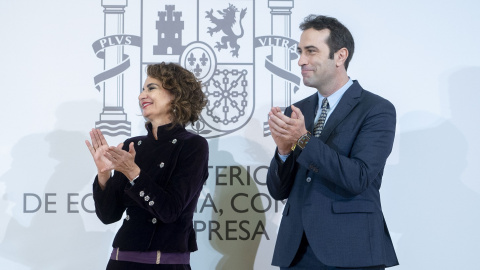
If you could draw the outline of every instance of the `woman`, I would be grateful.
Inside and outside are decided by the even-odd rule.
[[[184,127],[188,123],[197,121],[202,110],[206,103],[206,99],[201,89],[201,84],[193,74],[176,64],[160,64],[147,66],[147,77],[141,93],[138,97],[143,116],[148,120],[146,124],[147,135],[131,138],[116,147],[109,146],[100,130],[92,129],[90,136],[92,142],[86,141],[99,173],[93,182],[93,195],[97,215],[103,223],[108,224],[120,220],[126,209],[126,215],[120,228],[113,241],[113,249],[107,269],[191,269],[189,263],[190,253],[198,249],[192,222],[194,212],[201,189],[208,176],[208,144],[203,137],[187,132]]]

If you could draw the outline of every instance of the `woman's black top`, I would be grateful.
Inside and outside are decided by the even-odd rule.
[[[135,162],[141,169],[141,173],[132,186],[127,178],[121,173],[115,170],[113,175],[107,182],[104,190],[102,191],[96,178],[93,185],[93,196],[95,203],[96,214],[103,223],[108,224],[115,222],[121,219],[126,209],[126,214],[121,227],[117,233],[113,242],[113,247],[128,251],[144,251],[159,250],[163,252],[191,252],[197,250],[196,240],[192,222],[194,212],[202,187],[208,176],[208,164],[209,150],[207,141],[202,137],[186,131],[184,127],[178,126],[169,129],[170,125],[160,126],[157,133],[158,141],[153,137],[151,124],[146,124],[148,135],[131,138],[125,141],[124,150],[128,151],[129,144],[133,141],[136,153]]]

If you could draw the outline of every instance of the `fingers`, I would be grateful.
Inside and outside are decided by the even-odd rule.
[[[292,111],[291,116],[292,119],[298,119],[299,117],[295,111]]]
[[[108,146],[108,144],[104,136],[100,130],[98,129],[93,129],[89,132],[91,139],[92,143],[94,150],[95,150],[99,148],[104,145]]]
[[[110,165],[102,170],[103,171],[113,170],[114,168],[116,171],[122,162],[122,158],[120,154],[119,156],[119,153],[116,153],[114,149],[112,149],[108,148],[103,155],[103,157],[107,159],[110,163]],[[116,147],[112,147],[110,148],[114,148]]]
[[[292,115],[294,112],[297,116],[298,117],[295,124],[297,133],[297,134],[292,135],[298,140],[302,135],[307,133],[308,132],[305,127],[305,119],[303,114],[300,109],[296,107],[293,105],[291,105],[292,111]]]
[[[108,147],[108,144],[104,136],[100,130],[98,129],[96,129],[98,135],[100,139],[100,141],[102,145],[107,145]]]
[[[93,157],[95,153],[95,151],[93,147],[88,140],[85,140],[85,143],[90,152]]]
[[[269,114],[269,123],[270,129],[273,129],[277,131],[282,134],[288,134],[290,129],[291,129],[293,124],[293,120],[289,117],[284,115],[278,107],[273,107]]]
[[[109,160],[111,163],[111,169],[119,171],[127,175],[132,172],[132,170],[136,165],[134,160],[135,158],[135,153],[134,144],[135,143],[131,142],[128,147],[129,147],[128,152],[122,147],[125,145],[121,143],[117,146],[111,146],[107,148],[104,154],[105,159]]]
[[[288,131],[282,128],[280,128],[277,126],[270,125],[270,131],[271,131],[273,136],[285,138],[287,138],[289,134]]]
[[[282,113],[281,109],[278,107],[272,107],[271,110],[272,113],[274,114],[278,113]]]
[[[105,153],[105,157],[111,161],[111,162],[116,163],[120,162],[123,160],[129,159],[129,157],[127,155],[131,152],[127,152],[121,148],[123,148],[123,143],[122,143],[117,146],[118,147],[111,146],[107,149]]]
[[[294,118],[302,120],[304,119],[304,117],[302,113],[301,110],[293,105],[291,105],[292,111],[292,116],[295,113],[297,117]]]
[[[275,116],[276,117],[280,119],[282,119],[281,117],[283,116],[283,112],[281,111],[279,107],[272,107],[270,112],[268,113],[269,117]]]
[[[134,143],[132,141],[129,145],[129,150],[128,152],[134,157],[136,156],[136,152],[134,147]]]
[[[287,134],[288,132],[286,128],[288,127],[287,124],[274,115],[272,116],[270,116],[268,121],[270,130],[271,130],[273,134],[278,135],[283,134]]]
[[[306,133],[304,116],[300,109],[293,105],[291,105],[292,112],[291,113],[291,118],[283,114],[278,107],[273,107],[269,113],[269,119],[268,121],[270,130],[273,137],[276,142],[280,140],[286,142],[292,142],[297,140],[302,135]]]
[[[94,149],[98,149],[102,144],[99,135],[99,130],[95,129],[92,129],[92,131],[90,133],[91,138]]]
[[[89,133],[92,143],[93,144],[91,144],[94,149],[98,148],[98,144],[96,139],[94,129],[92,129]]]
[[[107,150],[105,154],[108,155],[107,158],[111,157],[111,158],[115,159],[115,160],[120,158],[122,155],[124,151],[120,148],[112,146],[110,146]]]

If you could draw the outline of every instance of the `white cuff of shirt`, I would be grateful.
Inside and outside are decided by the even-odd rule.
[[[135,183],[134,181],[140,176],[138,174],[137,176],[133,178],[130,182],[130,183],[133,187]]]
[[[278,155],[283,162],[285,162],[285,161],[288,157],[290,154],[284,155],[282,155],[278,153]]]

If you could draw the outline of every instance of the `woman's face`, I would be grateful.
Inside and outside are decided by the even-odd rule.
[[[158,123],[158,125],[166,124],[171,122],[170,116],[171,103],[174,97],[169,91],[164,89],[161,82],[155,78],[147,77],[143,86],[143,90],[138,97],[143,116],[149,120],[153,123]]]

